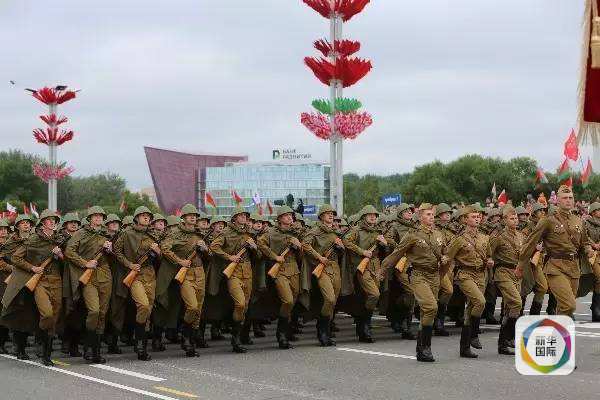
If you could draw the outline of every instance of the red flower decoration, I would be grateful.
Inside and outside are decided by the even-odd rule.
[[[328,118],[322,114],[308,113],[301,113],[301,123],[308,129],[316,136],[321,139],[325,140],[329,139],[331,135],[331,131]]]
[[[34,164],[32,168],[34,174],[42,180],[47,183],[49,180],[54,179],[60,180],[69,175],[74,171],[74,167],[65,167],[64,164],[53,167],[47,164]]]
[[[337,59],[335,65],[322,58],[320,60],[310,57],[306,57],[305,62],[319,80],[326,85],[329,85],[331,80],[334,79],[342,81],[344,87],[348,87],[353,85],[361,79],[371,70],[372,66],[370,61],[357,58],[346,58],[344,57]]]
[[[33,97],[45,104],[61,104],[66,102],[76,97],[76,93],[73,91],[65,91],[57,90],[54,88],[45,87],[32,93]]]
[[[339,57],[347,57],[359,51],[361,46],[360,42],[356,41],[346,40],[339,41],[335,41],[335,48],[333,48],[330,42],[326,39],[322,39],[314,42],[314,47],[322,53],[325,57],[329,57],[331,53],[335,53]]]
[[[365,112],[359,113],[352,112],[347,114],[341,113],[336,113],[334,121],[337,132],[345,139],[354,139],[360,135],[367,128],[373,123],[371,115]],[[329,119],[324,114],[308,113],[301,113],[301,123],[316,136],[321,139],[326,140],[331,139],[331,132]]]
[[[62,124],[68,121],[67,117],[62,116],[59,118],[54,114],[50,114],[52,115],[44,115],[40,116],[40,119],[48,125],[51,126],[57,126]]]
[[[342,16],[343,21],[348,21],[355,15],[361,12],[370,1],[371,0],[303,0],[303,2],[316,11],[324,17],[329,19],[335,13],[336,13]]]
[[[57,127],[52,128],[50,127],[45,130],[41,129],[34,129],[33,132],[34,137],[38,143],[49,145],[52,143],[56,143],[57,145],[61,145],[68,141],[72,140],[74,135],[73,131],[69,131],[61,130],[60,133]]]

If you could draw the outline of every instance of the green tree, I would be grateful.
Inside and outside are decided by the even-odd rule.
[[[47,207],[47,185],[33,174],[32,168],[34,163],[42,161],[39,157],[16,150],[0,151],[0,200],[4,202],[8,201],[21,209],[22,204],[36,203],[40,209]],[[1,207],[4,209],[5,204]]]

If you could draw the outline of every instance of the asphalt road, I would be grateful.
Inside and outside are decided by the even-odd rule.
[[[522,377],[514,368],[514,357],[497,355],[497,326],[483,326],[484,332],[480,337],[484,348],[475,360],[461,359],[458,355],[459,329],[451,328],[452,336],[445,338],[434,337],[432,347],[437,363],[418,363],[414,357],[415,341],[402,340],[392,333],[384,319],[376,319],[374,329],[377,342],[373,344],[357,343],[350,317],[339,317],[338,347],[324,348],[317,347],[314,327],[306,327],[301,341],[295,343],[295,350],[277,350],[272,324],[266,338],[258,339],[246,355],[233,354],[227,341],[210,342],[210,348],[201,350],[201,357],[185,358],[177,345],[168,345],[168,351],[153,354],[150,362],[138,362],[130,347],[120,356],[108,356],[108,363],[100,367],[86,364],[82,359],[62,358],[57,350],[54,355],[60,364],[53,368],[41,367],[34,355],[28,363],[6,356],[0,356],[0,399],[154,399],[282,399],[320,399],[324,400],[351,399],[458,399],[462,400],[475,399],[587,399],[596,398],[600,388],[600,323],[590,323],[589,298],[580,299],[576,316],[576,344],[577,370],[569,376]]]

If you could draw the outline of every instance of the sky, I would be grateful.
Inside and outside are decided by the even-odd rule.
[[[311,43],[329,35],[329,22],[298,0],[168,0],[37,1],[29,0],[1,0],[0,5],[0,35],[3,39],[0,88],[1,149],[19,149],[47,157],[47,147],[34,142],[31,131],[43,125],[38,116],[45,113],[45,106],[31,98],[23,89],[62,84],[81,90],[77,99],[59,107],[59,113],[71,118],[68,127],[75,130],[75,139],[59,148],[59,159],[75,167],[75,175],[115,172],[126,178],[128,187],[135,190],[152,185],[143,145],[201,153],[245,154],[253,161],[267,161],[273,148],[297,148],[325,161],[328,156],[328,143],[315,138],[299,123],[300,112],[311,111],[311,100],[328,96],[328,90],[303,63],[303,57],[318,55]],[[417,166],[435,160],[449,161],[471,153],[504,158],[523,156],[535,158],[544,169],[555,170],[561,161],[562,145],[576,120],[583,0],[505,0],[501,2],[466,0],[373,0],[362,12],[344,25],[344,37],[362,42],[358,56],[373,61],[373,71],[357,84],[344,90],[344,96],[359,99],[373,116],[374,124],[356,140],[345,142],[344,165],[345,172],[386,174],[410,172]]]

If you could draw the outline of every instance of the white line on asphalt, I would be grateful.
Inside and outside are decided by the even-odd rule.
[[[585,335],[591,337],[600,337],[600,333],[596,332],[590,332],[580,331],[576,331],[576,335]]]
[[[0,356],[17,361],[50,370],[58,372],[90,381],[102,384],[127,391],[151,397],[156,399],[163,400],[178,400],[178,399],[171,397],[151,392],[144,390],[131,387],[108,381],[77,373],[72,371],[67,370],[54,367],[45,366],[41,364],[32,361],[26,360],[18,360],[16,357],[8,355],[0,355]]]
[[[410,359],[414,360],[417,358],[414,356],[404,355],[392,353],[379,352],[366,350],[349,348],[341,347],[336,347],[336,350],[343,351],[359,353],[373,355],[374,355],[397,358]]]
[[[161,382],[167,379],[162,378],[131,371],[118,368],[101,364],[93,364],[90,366],[97,368],[117,373],[151,381],[157,382]]]
[[[587,329],[600,329],[600,323],[588,322],[587,323],[581,322],[576,322],[576,327],[583,327]]]

